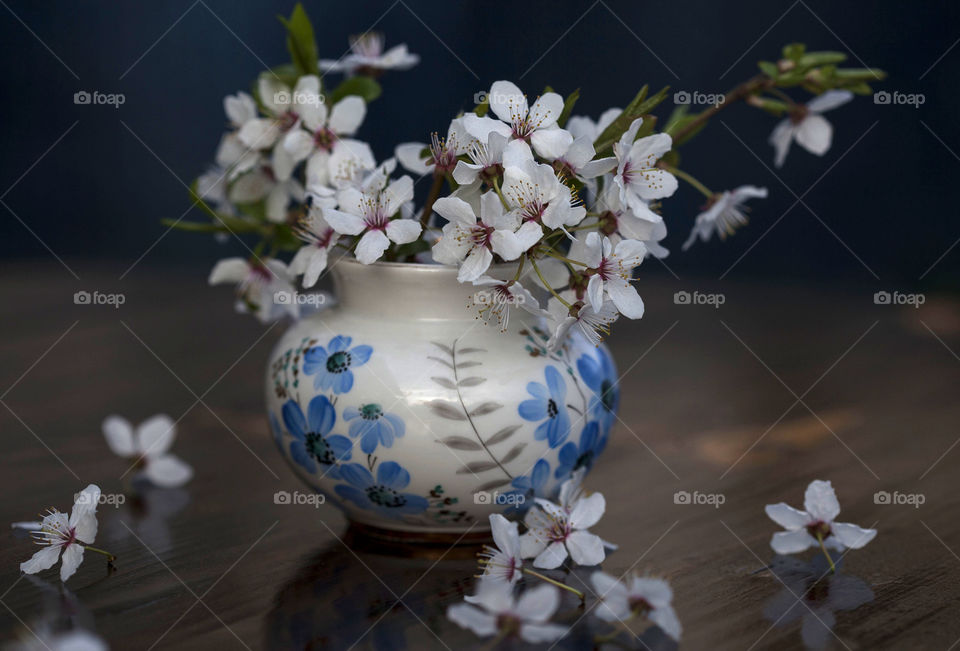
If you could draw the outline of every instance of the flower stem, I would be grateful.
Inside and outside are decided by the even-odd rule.
[[[775,82],[764,74],[760,74],[740,84],[724,95],[724,101],[705,110],[672,135],[673,142],[678,143],[695,132],[714,115],[735,102],[744,99],[758,91],[773,87]]]
[[[568,585],[550,578],[538,572],[526,568],[522,568],[523,573],[531,575],[561,588],[569,591],[576,595],[580,598],[581,602],[585,601],[585,597],[584,593]]]
[[[102,554],[107,556],[108,562],[111,563],[117,559],[117,556],[104,550],[95,547],[84,545],[83,549]]]
[[[818,530],[816,537],[821,549],[826,557],[828,561],[830,568],[831,573],[834,574],[836,573],[835,565],[828,551],[825,546],[823,536]]]
[[[582,262],[570,259],[559,254],[548,248],[549,249],[541,249],[543,253],[549,256],[564,262],[571,265],[576,265],[588,268],[587,264]]]
[[[444,179],[444,175],[435,173],[432,185],[419,220],[422,227],[427,229],[433,206],[443,187]]]
[[[535,260],[531,257],[531,262],[535,272],[543,285],[552,295],[566,307],[570,309],[572,306],[555,291],[544,278],[538,267]]]
[[[500,188],[498,179],[494,177],[493,182],[493,187],[495,191],[500,199],[502,204],[505,209],[509,210],[510,207]]]
[[[709,190],[704,184],[688,173],[677,168],[667,165],[660,166],[667,171],[679,177],[691,185],[709,199],[713,197],[714,193]]]

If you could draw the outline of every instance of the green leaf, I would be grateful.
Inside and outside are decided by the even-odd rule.
[[[579,89],[577,89],[565,98],[563,109],[558,119],[558,123],[561,128],[564,128],[580,95]]]
[[[843,52],[827,51],[813,52],[804,55],[798,59],[798,66],[804,69],[808,69],[820,66],[840,63],[846,60],[847,56]]]
[[[776,80],[780,74],[777,66],[775,63],[767,61],[758,61],[758,66],[762,72],[772,79]]]
[[[371,102],[379,97],[382,91],[380,84],[373,78],[365,76],[356,76],[344,80],[330,94],[329,99],[330,105],[335,104],[345,97],[352,95],[360,96],[367,103]]]
[[[783,52],[783,58],[793,60],[798,60],[805,52],[805,45],[802,43],[792,43],[783,47],[782,54]]]
[[[282,83],[291,88],[295,87],[296,82],[300,75],[294,65],[287,63],[271,68],[267,74],[270,74],[281,81]]]
[[[621,113],[598,137],[594,144],[595,151],[600,155],[606,152],[622,135],[629,127],[633,121],[646,115],[666,98],[669,87],[665,87],[651,97],[647,98],[648,86],[645,85]]]
[[[488,113],[489,109],[489,98],[488,94],[484,91],[482,101],[476,105],[473,112],[480,117],[484,117]]]
[[[279,20],[287,27],[287,48],[290,54],[293,65],[300,75],[319,75],[317,48],[313,27],[301,3],[297,2],[289,19],[279,16]]]

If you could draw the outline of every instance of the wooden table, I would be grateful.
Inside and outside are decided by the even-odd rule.
[[[920,309],[873,304],[873,289],[697,282],[655,276],[640,283],[648,314],[641,322],[619,324],[611,344],[622,371],[622,421],[587,485],[606,494],[609,511],[594,531],[621,546],[604,567],[617,574],[633,567],[669,577],[684,630],[683,649],[802,649],[801,620],[832,649],[950,649],[960,638],[960,481],[960,427],[960,300],[931,294]],[[184,648],[473,648],[479,641],[444,618],[445,608],[473,590],[473,549],[455,549],[438,559],[388,556],[349,537],[344,519],[332,506],[276,506],[274,492],[301,489],[272,447],[262,407],[262,368],[282,325],[266,331],[250,318],[232,316],[229,291],[205,287],[203,274],[141,267],[120,283],[117,271],[83,266],[79,283],[55,265],[19,265],[0,280],[0,298],[4,305],[0,421],[4,438],[0,521],[25,520],[51,505],[67,509],[75,491],[94,481],[108,493],[122,492],[125,463],[108,452],[99,430],[102,419],[114,411],[137,421],[159,411],[180,419],[175,452],[195,466],[196,478],[183,489],[151,493],[136,503],[101,507],[98,544],[120,555],[115,573],[91,553],[63,593],[55,571],[23,578],[17,568],[34,550],[29,541],[10,533],[0,552],[0,624],[4,640],[48,617],[69,616],[102,634],[115,649]],[[801,507],[804,488],[814,478],[832,479],[844,510],[840,519],[880,529],[876,541],[844,558],[840,577],[817,585],[798,606],[787,589],[805,595],[804,569],[779,563],[776,572],[763,569],[774,558],[767,541],[777,527],[763,513],[764,504],[782,501]],[[73,293],[80,290],[124,293],[123,306],[74,305]],[[674,304],[678,290],[725,293],[722,307]],[[722,496],[722,505],[676,504],[677,491]],[[924,497],[921,506],[876,503],[877,491]],[[590,648],[591,627],[582,624],[557,648]],[[855,607],[836,612],[833,634],[822,628],[830,608]],[[575,601],[563,604],[570,622],[579,617]]]

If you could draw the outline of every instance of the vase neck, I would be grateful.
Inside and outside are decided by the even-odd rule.
[[[331,269],[334,279],[334,285],[339,305],[353,314],[373,315],[388,319],[474,321],[480,313],[475,298],[485,288],[458,282],[456,268],[439,265],[388,263],[365,265],[345,258],[335,262]]]

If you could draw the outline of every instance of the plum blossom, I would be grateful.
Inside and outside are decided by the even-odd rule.
[[[591,304],[585,304],[581,301],[573,302],[569,308],[556,298],[550,298],[547,309],[550,314],[553,327],[553,333],[546,345],[547,351],[554,351],[561,347],[565,341],[571,328],[577,326],[592,345],[599,345],[610,332],[610,325],[618,319],[620,314],[613,302],[605,299],[599,309],[594,309]],[[576,300],[572,292],[565,292],[561,295],[566,300],[572,299]]]
[[[594,159],[596,153],[591,140],[585,136],[581,136],[573,141],[566,150],[553,160],[554,167],[562,173],[574,175],[582,179],[592,179],[607,173],[616,168],[618,164],[617,158],[613,157]]]
[[[43,547],[28,560],[20,564],[20,570],[27,574],[33,574],[51,567],[61,560],[60,577],[63,583],[72,576],[82,562],[85,547],[93,543],[97,533],[98,525],[96,517],[96,508],[99,501],[101,492],[98,486],[90,484],[81,492],[77,494],[69,517],[55,509],[50,509],[40,523],[30,523],[30,528],[37,544]]]
[[[587,530],[599,521],[605,510],[605,500],[603,495],[597,492],[569,503],[570,510],[542,498],[534,498],[540,509],[530,509],[525,518],[528,531],[521,536],[521,555],[525,558],[534,558],[533,565],[538,568],[554,569],[560,566],[568,556],[577,564],[585,566],[599,565],[605,559],[604,540]]]
[[[592,232],[587,235],[583,248],[583,262],[587,265],[590,275],[587,288],[587,298],[596,313],[602,309],[605,295],[611,299],[619,312],[630,319],[637,319],[643,317],[644,303],[631,283],[632,270],[642,262],[646,254],[646,249],[642,242],[631,240],[622,240],[614,247],[608,238],[596,232]]]
[[[362,235],[356,247],[355,256],[362,264],[371,264],[380,258],[391,243],[403,244],[415,241],[421,233],[422,227],[416,220],[392,217],[400,211],[401,205],[413,199],[413,180],[408,176],[403,176],[383,188],[378,186],[363,191],[349,187],[338,195],[340,210],[324,209],[322,214],[337,233],[348,235]]]
[[[660,133],[636,139],[637,132],[642,123],[642,119],[636,119],[613,147],[618,163],[617,171],[614,180],[620,190],[620,198],[622,203],[639,214],[649,209],[646,202],[671,196],[678,188],[678,180],[670,173],[656,167],[657,161],[672,148],[672,139],[668,134]]]
[[[450,173],[459,165],[458,157],[466,153],[476,141],[466,130],[461,119],[457,118],[451,121],[446,138],[440,138],[438,134],[433,134],[429,145],[416,142],[400,144],[396,147],[395,154],[401,165],[410,172],[420,175],[424,175],[432,172],[442,174]],[[421,158],[421,153],[426,149],[430,152],[426,159]]]
[[[876,529],[864,529],[851,523],[838,523],[834,521],[840,512],[840,506],[830,481],[814,480],[805,490],[804,511],[795,509],[782,502],[764,507],[767,515],[778,524],[784,527],[786,531],[774,533],[770,545],[777,554],[793,554],[817,547],[822,543],[824,547],[831,548],[841,552],[848,548],[855,549],[861,548],[874,539],[877,534]]]
[[[43,626],[35,626],[25,631],[20,640],[6,648],[18,651],[106,651],[110,648],[103,639],[92,632],[80,629],[69,630],[62,632],[54,632],[49,625],[44,624]]]
[[[343,72],[350,75],[359,74],[377,75],[383,71],[392,69],[401,70],[409,69],[418,63],[421,58],[417,55],[409,52],[406,44],[399,44],[384,52],[384,38],[381,33],[369,31],[361,35],[349,37],[350,53],[338,60],[320,59],[319,68],[325,72]]]
[[[471,282],[481,277],[492,263],[494,254],[498,255],[504,260],[514,260],[539,241],[543,232],[539,225],[531,223],[521,225],[519,216],[512,212],[505,214],[500,199],[492,190],[480,197],[479,217],[467,201],[454,197],[442,197],[434,203],[433,210],[442,217],[450,221],[443,227],[443,235],[433,248],[434,259],[442,264],[461,264],[457,279],[461,282]]]
[[[260,149],[271,148],[282,136],[300,123],[302,114],[316,113],[319,106],[323,106],[319,78],[314,75],[306,75],[299,78],[293,90],[273,75],[266,73],[258,78],[258,95],[266,117],[259,117],[255,112],[251,114],[238,111],[236,115],[246,117],[246,121],[240,126],[238,135],[241,142],[249,147]]]
[[[481,180],[487,180],[499,176],[503,171],[503,161],[504,151],[508,142],[508,137],[491,130],[485,141],[473,140],[465,153],[471,162],[459,160],[453,171],[454,180],[461,186],[470,186]]]
[[[522,576],[522,561],[520,553],[520,541],[517,523],[508,521],[502,514],[490,514],[489,519],[494,542],[494,546],[485,546],[484,551],[479,554],[483,568],[482,581],[490,581],[505,582],[513,586]]]
[[[526,97],[514,83],[507,81],[498,81],[493,83],[488,94],[489,108],[502,122],[474,117],[465,116],[465,124],[474,136],[484,142],[492,129],[502,135],[529,142],[538,154],[549,160],[554,159],[564,153],[573,141],[572,134],[558,126],[557,121],[563,110],[564,99],[557,93],[549,92],[538,98],[531,108]]]
[[[502,191],[510,209],[520,217],[524,223],[531,222],[543,225],[551,229],[578,225],[586,215],[585,207],[576,204],[571,189],[561,182],[552,166],[535,162],[526,145],[518,141],[513,141],[504,150],[504,179]]]
[[[560,596],[557,588],[546,584],[525,590],[518,599],[513,596],[513,585],[509,582],[481,580],[478,586],[476,595],[464,598],[468,602],[450,606],[447,611],[448,619],[465,629],[471,630],[480,637],[489,637],[499,633],[505,636],[516,636],[529,643],[554,642],[568,633],[567,627],[549,622],[560,604]]]
[[[290,130],[283,139],[283,145],[287,153],[295,163],[317,156],[321,161],[314,161],[314,165],[324,163],[342,136],[351,136],[356,133],[366,114],[366,104],[360,96],[347,96],[342,99],[328,111],[326,104],[322,101],[298,107],[300,111],[300,124],[303,128]]]
[[[310,288],[315,285],[320,275],[327,267],[330,248],[336,246],[339,236],[323,217],[323,208],[317,205],[312,205],[307,214],[295,230],[296,235],[306,243],[297,252],[291,262],[289,271],[294,275],[303,275],[302,283],[304,288]]]
[[[586,116],[571,116],[568,121],[565,128],[570,131],[574,138],[587,137],[591,143],[596,141],[606,128],[610,126],[623,111],[619,108],[610,108],[603,112],[596,122]]]
[[[590,580],[601,601],[594,611],[598,617],[608,622],[622,622],[637,616],[643,617],[659,627],[674,640],[679,641],[681,634],[681,625],[671,603],[673,594],[669,584],[662,579],[633,574],[624,581],[598,570],[592,575]]]
[[[599,232],[610,237],[612,243],[616,244],[622,239],[630,239],[642,242],[646,248],[647,254],[659,258],[665,258],[670,252],[659,243],[667,236],[666,225],[661,215],[651,209],[645,201],[634,205],[638,210],[630,210],[621,202],[618,186],[608,179],[592,210],[600,213],[598,226]]]
[[[846,90],[830,90],[813,99],[805,105],[799,105],[788,117],[776,125],[768,141],[775,149],[775,167],[782,167],[791,145],[794,140],[802,147],[811,153],[820,156],[824,155],[831,147],[833,127],[821,114],[845,104],[853,99],[853,93]]]
[[[269,258],[253,261],[237,257],[223,259],[217,262],[208,279],[209,284],[213,285],[229,282],[236,283],[237,302],[236,306],[237,312],[249,312],[255,314],[261,322],[265,323],[278,319],[285,313],[298,317],[298,306],[295,300],[277,300],[279,295],[285,293],[292,297],[295,290],[291,282],[287,266],[280,260]]]
[[[699,238],[704,242],[708,242],[714,232],[723,240],[739,227],[747,223],[747,219],[744,213],[746,201],[751,198],[766,198],[768,193],[766,188],[761,188],[750,185],[745,185],[732,190],[716,194],[710,199],[707,209],[699,214],[688,238],[681,249],[686,250]]]
[[[474,293],[473,304],[479,308],[480,318],[487,324],[495,317],[502,331],[506,332],[511,307],[518,307],[535,316],[542,317],[549,317],[549,313],[541,309],[537,300],[519,281],[505,281],[486,276],[482,276],[472,282],[475,286],[488,288]]]
[[[152,417],[135,428],[125,419],[116,415],[107,416],[102,425],[102,430],[108,445],[114,454],[134,461],[139,474],[143,476],[155,485],[166,488],[178,487],[188,482],[193,477],[193,469],[183,461],[169,452],[176,435],[175,423],[164,413]]]

